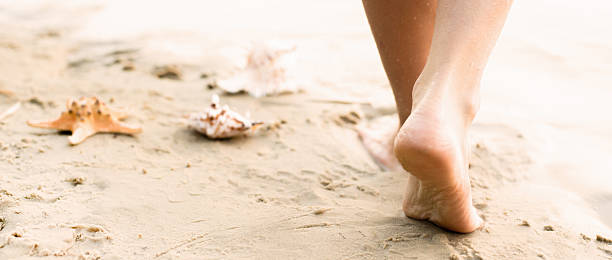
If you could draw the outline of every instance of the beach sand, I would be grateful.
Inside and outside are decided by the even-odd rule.
[[[174,1],[170,3],[143,1],[98,1],[85,4],[78,1],[11,1],[0,3],[0,91],[0,112],[21,101],[20,109],[0,121],[0,259],[39,259],[40,255],[58,259],[555,259],[612,259],[612,133],[611,101],[612,37],[607,32],[612,16],[612,7],[608,1],[524,1],[516,2],[482,81],[482,106],[471,133],[471,175],[474,203],[486,222],[483,229],[467,235],[448,232],[429,223],[406,218],[400,209],[407,173],[385,171],[374,162],[358,138],[355,129],[360,124],[377,127],[376,123],[395,115],[393,99],[360,3],[353,1],[230,1]],[[305,85],[301,93],[255,99],[247,95],[225,95],[217,88],[206,87],[216,78],[229,73],[242,45],[272,39],[297,45],[297,65],[291,70]],[[99,134],[76,146],[69,146],[66,133],[28,127],[25,121],[57,118],[69,97],[98,96],[111,106],[129,108],[132,114],[125,122],[143,127],[143,133],[134,136]],[[213,141],[187,128],[183,116],[204,110],[215,92],[237,112],[250,112],[252,118],[268,124],[247,138]],[[156,66],[176,65],[182,74],[179,80],[155,77]]]

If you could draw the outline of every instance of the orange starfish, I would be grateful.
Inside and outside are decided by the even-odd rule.
[[[133,134],[140,133],[142,129],[125,125],[118,121],[128,116],[124,112],[111,110],[101,101],[94,97],[87,98],[82,96],[79,100],[69,99],[66,104],[67,111],[62,112],[61,116],[54,121],[38,122],[27,121],[28,126],[43,128],[56,129],[63,131],[71,131],[72,135],[68,138],[71,145],[75,145],[80,143],[88,137],[93,135],[99,132],[114,133]]]

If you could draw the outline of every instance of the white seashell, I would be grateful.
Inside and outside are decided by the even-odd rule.
[[[212,101],[210,107],[206,112],[194,113],[190,115],[188,123],[190,127],[212,139],[218,139],[229,138],[241,135],[244,135],[253,130],[259,125],[263,123],[259,122],[254,122],[243,116],[229,109],[227,105],[221,107],[219,104],[219,96],[215,94],[212,97]]]
[[[230,93],[246,92],[255,97],[288,93],[292,93],[298,91],[299,87],[294,81],[289,79],[287,72],[287,68],[294,58],[292,55],[296,48],[295,46],[287,47],[272,46],[271,44],[260,44],[251,47],[236,73],[227,79],[220,80],[216,83],[220,88]]]

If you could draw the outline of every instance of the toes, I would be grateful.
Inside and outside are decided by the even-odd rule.
[[[357,133],[364,146],[370,155],[381,168],[385,170],[397,171],[402,169],[393,151],[393,143],[395,135],[397,134],[398,128],[397,116],[382,116],[364,124],[360,124],[356,128]]]
[[[395,171],[401,169],[399,162],[393,153],[392,148],[392,142],[383,140],[382,136],[377,136],[372,133],[368,130],[362,129],[358,129],[358,135],[363,145],[366,149],[370,155],[383,169]],[[391,139],[390,137],[385,139]]]

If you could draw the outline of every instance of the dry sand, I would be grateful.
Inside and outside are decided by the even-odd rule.
[[[483,80],[483,105],[472,132],[471,178],[475,205],[486,221],[485,229],[466,235],[450,233],[428,223],[405,218],[400,208],[406,173],[382,171],[367,154],[354,131],[355,123],[371,124],[384,116],[393,116],[395,106],[360,4],[354,1],[256,1],[233,1],[164,2],[120,1],[82,3],[78,1],[9,1],[0,3],[0,90],[9,91],[0,97],[0,112],[21,101],[21,108],[0,122],[0,259],[39,259],[40,255],[60,259],[297,259],[612,259],[612,175],[612,130],[610,77],[612,70],[612,38],[608,33],[612,11],[608,1],[560,1],[517,1]],[[186,128],[181,116],[205,108],[211,95],[220,91],[206,87],[212,78],[201,79],[201,74],[222,75],[231,68],[235,46],[267,39],[290,41],[298,45],[297,76],[310,83],[304,93],[257,99],[244,95],[221,96],[223,101],[239,111],[251,111],[252,117],[269,123],[286,122],[275,129],[263,129],[251,137],[214,142]],[[27,127],[26,119],[51,119],[61,113],[66,98],[96,95],[114,106],[126,106],[134,111],[127,122],[143,126],[144,132],[134,137],[101,133],[72,148],[65,134]],[[154,68],[175,64],[183,74],[180,80],[156,78]]]

